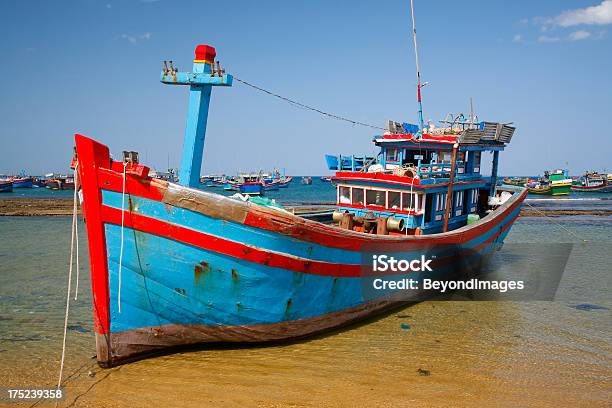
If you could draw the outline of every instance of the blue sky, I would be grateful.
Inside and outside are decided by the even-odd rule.
[[[294,99],[356,120],[383,126],[387,119],[416,122],[414,61],[408,1],[230,1],[133,0],[109,0],[0,2],[0,56],[4,73],[0,105],[0,173],[66,171],[76,131],[106,143],[117,157],[122,150],[138,150],[142,161],[159,168],[179,165],[187,104],[187,88],[165,86],[158,81],[163,59],[173,59],[181,70],[190,70],[196,43],[215,45],[221,65],[235,76]],[[574,175],[587,169],[612,170],[612,78],[612,1],[590,0],[562,1],[416,1],[422,78],[430,83],[424,90],[424,116],[437,122],[449,112],[467,112],[471,96],[481,119],[514,122],[518,128],[512,143],[500,158],[502,174],[539,174],[545,169],[568,166]],[[372,153],[372,129],[349,125],[292,106],[236,83],[232,88],[215,88],[213,92],[202,173],[280,167],[292,174],[326,174],[324,153]]]

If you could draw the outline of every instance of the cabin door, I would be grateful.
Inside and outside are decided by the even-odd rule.
[[[433,198],[434,194],[426,194],[425,209],[425,223],[427,223],[431,222],[432,218],[433,206]]]

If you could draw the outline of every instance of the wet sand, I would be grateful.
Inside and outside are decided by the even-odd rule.
[[[53,198],[9,198],[5,199],[0,199],[0,216],[61,216],[72,215],[73,209],[73,199]]]
[[[0,200],[0,216],[64,216],[71,215],[73,210],[73,200],[65,198],[8,198]],[[597,210],[593,209],[543,209],[523,206],[519,216],[526,217],[532,217],[551,216],[555,217],[566,216],[590,215],[599,216],[612,216],[612,210],[606,209]],[[311,211],[333,210],[333,207],[325,207],[333,205],[332,203],[323,203],[314,207],[307,207],[314,204],[310,203],[304,206],[288,207],[290,211],[294,208],[296,214]]]

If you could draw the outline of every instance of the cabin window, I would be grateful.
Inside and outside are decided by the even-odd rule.
[[[462,174],[465,173],[465,157],[466,153],[464,152],[458,152],[457,155],[457,161],[458,159],[457,168],[457,172],[458,174]]]
[[[386,205],[385,200],[386,202],[386,192],[381,190],[366,190],[366,205],[371,205],[385,207]]]
[[[450,152],[440,152],[439,154],[440,160],[439,162],[441,163],[450,164],[452,160],[452,153]]]
[[[352,204],[359,205],[363,205],[364,203],[364,194],[363,189],[353,188],[352,191]]]
[[[446,208],[446,203],[447,193],[438,193],[436,196],[436,211],[441,212],[439,211],[444,211]]]
[[[388,191],[388,208],[391,209],[400,209],[401,192]]]
[[[480,172],[481,156],[481,152],[479,151],[475,151],[471,153],[474,155],[473,166],[473,171],[474,173],[478,173]]]
[[[350,187],[345,187],[343,186],[339,188],[339,203],[342,204],[350,204],[351,202],[350,191]]]
[[[417,194],[415,193],[403,193],[403,198],[402,209],[406,211],[415,211],[418,205]]]
[[[477,189],[473,189],[472,191],[472,195],[471,200],[472,204],[477,204],[478,198],[478,191]]]
[[[398,149],[394,148],[389,148],[387,149],[386,160],[389,161],[395,162],[399,160],[398,155]]]
[[[455,207],[461,207],[463,204],[464,192],[462,191],[458,191],[460,192],[456,192],[455,199]]]

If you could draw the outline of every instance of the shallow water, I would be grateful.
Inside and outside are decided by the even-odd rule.
[[[81,235],[81,269],[79,299],[71,303],[66,371],[68,397],[64,405],[120,407],[181,406],[345,407],[378,406],[538,406],[608,406],[612,395],[612,303],[610,299],[612,246],[612,219],[607,217],[563,217],[559,218],[519,218],[507,238],[506,243],[575,242],[554,302],[422,302],[352,328],[302,342],[255,348],[208,348],[150,359],[107,370],[99,368],[91,358],[95,351],[85,236]],[[0,225],[0,386],[52,386],[57,380],[60,356],[70,240],[70,219],[63,217],[2,217]]]

